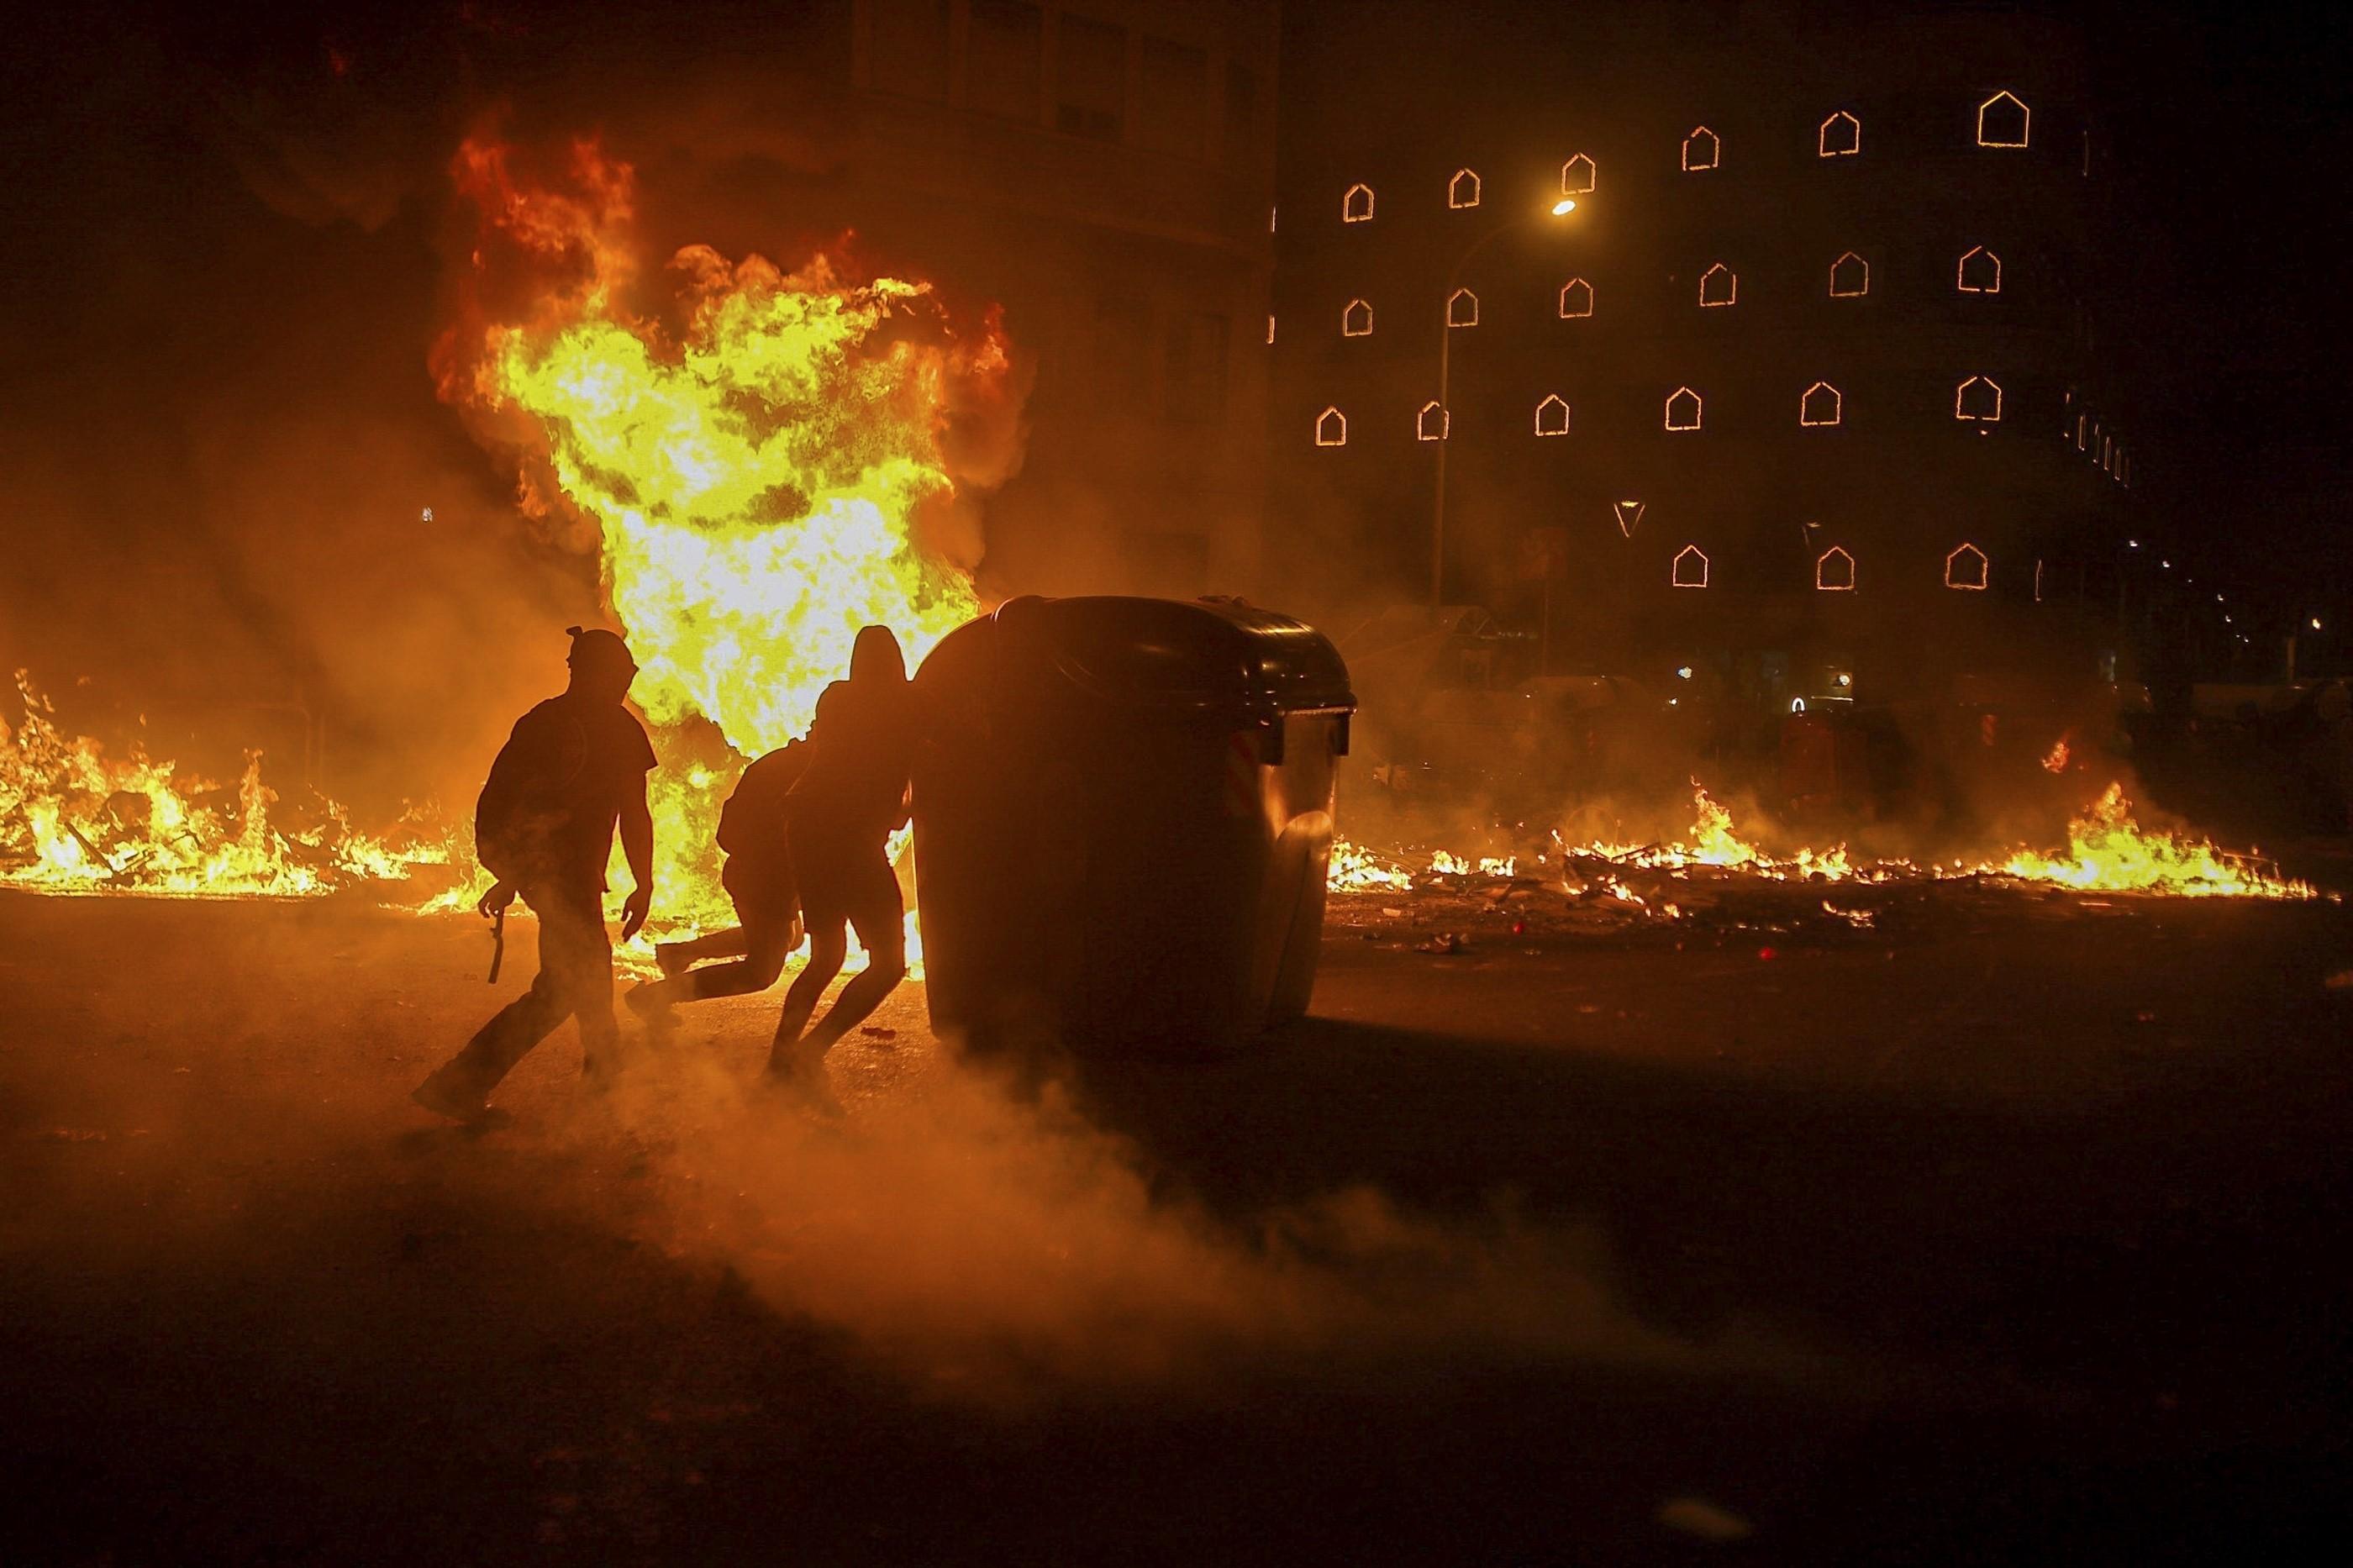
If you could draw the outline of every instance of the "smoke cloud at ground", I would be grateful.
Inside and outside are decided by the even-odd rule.
[[[1639,1324],[1611,1298],[1605,1246],[1591,1229],[1515,1217],[1503,1202],[1478,1221],[1413,1217],[1372,1187],[1357,1186],[1237,1221],[1155,1186],[1136,1147],[1089,1121],[1058,1085],[1032,1097],[944,1059],[928,1062],[921,1083],[857,1101],[844,1123],[812,1121],[720,1058],[697,1053],[634,1083],[608,1111],[652,1169],[659,1195],[638,1218],[666,1248],[736,1269],[770,1307],[846,1331],[891,1365],[937,1392],[1013,1401],[1091,1387],[1166,1386],[1306,1364],[1372,1363],[1440,1348],[1470,1360],[1535,1358],[1624,1366],[1697,1365],[1702,1352]],[[583,1136],[602,1135],[601,1114],[579,1122]],[[1725,1359],[1762,1363],[1753,1344]]]

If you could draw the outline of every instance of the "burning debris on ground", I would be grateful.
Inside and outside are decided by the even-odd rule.
[[[1842,845],[1777,854],[1741,836],[1729,811],[1694,784],[1693,826],[1687,835],[1652,844],[1568,843],[1555,830],[1544,848],[1504,858],[1469,858],[1437,849],[1419,869],[1404,851],[1384,856],[1350,842],[1335,844],[1329,880],[1335,924],[1372,935],[1388,921],[1421,927],[1479,917],[1456,933],[1464,938],[1479,927],[1514,938],[1641,933],[1666,940],[1723,941],[1728,933],[1806,934],[1828,941],[1895,932],[1940,909],[1956,910],[1974,892],[1976,902],[2049,894],[2097,899],[2225,898],[2294,900],[2342,898],[2288,877],[2259,855],[2228,853],[2190,832],[2142,829],[2117,783],[2068,824],[2065,846],[2043,851],[2021,847],[1978,860],[1857,859]]]

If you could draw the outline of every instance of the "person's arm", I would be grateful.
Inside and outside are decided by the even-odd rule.
[[[634,787],[623,803],[619,816],[619,837],[635,885],[623,904],[622,940],[626,942],[642,928],[649,913],[653,889],[653,830],[643,774],[638,774]]]

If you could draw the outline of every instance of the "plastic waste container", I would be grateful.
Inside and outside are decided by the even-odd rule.
[[[1233,600],[1177,601],[1106,596],[1015,600],[946,637],[913,678],[927,725],[913,779],[915,858],[928,997],[934,1025],[975,1049],[1206,1055],[1233,1049],[1307,1007],[1320,944],[1335,799],[1335,759],[1345,753],[1354,703],[1344,662],[1324,637],[1296,620]]]

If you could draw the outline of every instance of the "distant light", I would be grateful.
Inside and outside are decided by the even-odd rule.
[[[1803,714],[1807,711],[1805,700],[1802,697],[1792,698],[1790,711],[1794,714]]]
[[[1679,699],[1670,698],[1667,704],[1671,707],[1678,706],[1679,702]]]
[[[2128,548],[2137,549],[2140,547],[2138,540],[2127,540]]]
[[[2321,619],[2317,617],[2312,617],[2309,622],[2310,628],[2316,631],[2323,630]]]
[[[2233,624],[2233,617],[2226,614],[2224,619],[2226,625]]]
[[[1841,673],[1836,677],[1836,685],[1842,689],[1851,686],[1851,678],[1849,674]]]
[[[1556,216],[1565,216],[1576,209],[1577,204],[1573,199],[1564,197],[1554,205],[1550,213]]]
[[[2162,569],[2170,570],[2171,564],[2170,560],[2161,560],[2160,564]]]
[[[2218,592],[2215,595],[2215,600],[2218,604],[2225,602],[2225,596]]]
[[[1692,667],[1686,665],[1678,668],[1675,672],[1679,679],[1688,680],[1692,679],[1694,672]]]
[[[425,523],[431,523],[434,520],[434,510],[429,505],[421,509],[420,521]]]

